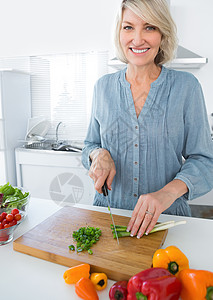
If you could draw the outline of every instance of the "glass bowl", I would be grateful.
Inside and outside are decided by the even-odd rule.
[[[0,205],[0,214],[3,212],[10,213],[12,209],[17,208],[21,214],[23,219],[26,217],[28,210],[29,203],[30,199],[30,195],[29,191],[21,187],[15,187],[13,188],[19,189],[22,193],[23,195],[27,195],[21,199],[17,199],[17,197],[12,197],[6,202]]]
[[[3,228],[5,229],[0,229],[0,246],[8,243],[12,241],[13,240],[13,236],[14,232],[17,227],[21,222],[23,220],[20,220],[17,224],[12,226],[13,227]]]

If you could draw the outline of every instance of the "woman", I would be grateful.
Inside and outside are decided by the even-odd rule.
[[[82,163],[89,170],[89,175],[94,181],[96,193],[93,205],[108,206],[102,192],[102,187],[106,179],[109,191],[110,205],[114,207],[134,210],[128,226],[131,236],[137,235],[139,239],[144,233],[148,234],[156,223],[161,213],[190,216],[190,210],[187,200],[191,200],[204,194],[211,190],[213,186],[213,148],[202,90],[198,80],[190,73],[166,69],[163,65],[172,59],[176,46],[176,29],[165,0],[124,0],[121,4],[121,9],[117,19],[116,38],[117,57],[127,64],[127,68],[121,71],[103,76],[95,85],[92,113],[82,157]]]

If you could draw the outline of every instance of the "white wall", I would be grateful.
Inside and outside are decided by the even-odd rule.
[[[171,11],[174,19],[177,25],[178,30],[179,44],[201,56],[208,57],[208,63],[199,70],[190,71],[198,78],[202,85],[206,102],[208,114],[213,113],[213,36],[212,32],[213,24],[213,19],[212,15],[213,7],[213,0],[171,0]]]
[[[7,57],[31,55],[66,53],[73,51],[84,50],[99,50],[112,49],[112,35],[115,17],[118,6],[121,0],[80,0],[18,0],[0,0],[0,34],[1,40],[0,53],[0,57]],[[207,110],[209,114],[213,111],[213,98],[212,94],[213,80],[212,72],[213,68],[213,40],[212,36],[213,20],[212,14],[213,8],[213,0],[171,0],[171,6],[172,14],[177,24],[180,44],[192,51],[209,59],[209,63],[200,70],[192,71],[201,82],[206,100]]]
[[[119,0],[108,0],[106,1],[100,0],[19,0],[0,0],[0,34],[1,40],[0,53],[0,57],[29,55],[66,53],[77,50],[106,50],[111,42],[111,29],[115,18],[115,14]]]

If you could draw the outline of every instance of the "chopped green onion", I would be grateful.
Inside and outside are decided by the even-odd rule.
[[[90,251],[87,253],[92,254],[93,254],[93,251],[90,249],[94,243],[95,244],[98,241],[102,233],[99,227],[92,227],[88,226],[86,227],[82,227],[75,231],[74,230],[72,236],[76,243],[76,250],[77,252],[81,252],[85,250]],[[73,249],[69,249],[71,250],[75,250],[75,248]],[[71,246],[70,244],[69,248]]]
[[[74,245],[70,245],[68,246],[71,251],[74,251],[75,250],[75,246]]]
[[[82,252],[83,250],[80,246],[78,249],[77,247],[77,252]]]

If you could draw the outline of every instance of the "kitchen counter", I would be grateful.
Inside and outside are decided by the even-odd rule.
[[[29,299],[34,300],[40,299],[41,300],[46,299],[57,300],[61,299],[66,300],[79,300],[80,298],[75,294],[74,285],[69,285],[64,282],[63,274],[68,267],[63,266],[49,262],[27,255],[14,251],[12,242],[6,245],[0,246],[0,259],[1,277],[0,284],[1,298],[21,300]],[[171,220],[179,221],[180,220],[187,220],[186,224],[169,229],[163,248],[172,245],[179,247],[189,259],[191,268],[208,270],[213,271],[213,253],[212,255],[213,243],[212,235],[213,229],[213,224],[212,220],[193,218],[175,216],[161,215],[159,219],[160,222]],[[14,234],[14,240],[41,222],[61,208],[57,203],[51,200],[45,200],[37,198],[31,198],[30,202],[28,215],[24,221],[19,225]],[[110,288],[114,282],[109,279],[107,288],[99,293],[99,300],[105,300],[109,299],[108,294]],[[108,212],[107,208],[100,207],[96,207],[88,205],[76,204],[75,206],[80,208],[96,210],[97,211]],[[112,213],[127,216],[131,216],[131,211],[116,209],[112,209]]]

